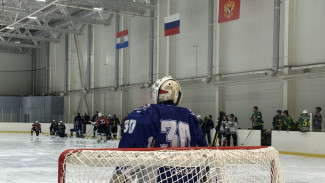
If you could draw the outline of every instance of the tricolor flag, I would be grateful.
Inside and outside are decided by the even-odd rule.
[[[167,36],[171,36],[172,35],[179,34],[180,32],[180,13],[179,13],[166,17],[165,18],[165,26],[164,24],[165,34],[163,35]]]
[[[124,31],[117,32],[117,38],[116,45],[116,49],[121,49],[127,47],[128,47],[128,30],[122,30]]]

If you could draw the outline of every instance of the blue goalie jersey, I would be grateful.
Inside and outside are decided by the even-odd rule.
[[[192,112],[188,109],[171,105],[152,104],[140,107],[132,112],[127,118],[124,124],[124,132],[119,144],[119,148],[134,148],[157,147],[197,147],[195,146],[203,147],[208,146],[204,136],[199,126],[198,120]]]
[[[204,147],[208,146],[204,136],[199,126],[198,120],[192,112],[188,109],[170,105],[152,104],[140,107],[131,113],[127,118],[124,124],[124,133],[119,144],[119,148],[135,148],[158,147]],[[181,183],[186,182],[190,182],[192,183],[197,182],[205,176],[205,167],[178,167],[164,166],[162,167],[158,167],[153,173],[143,172],[138,174],[139,182],[157,182],[161,183],[176,182]],[[124,167],[120,167],[116,168],[122,172],[129,172],[132,168],[127,165]],[[155,175],[152,180],[149,175]],[[123,173],[127,175],[131,173]]]

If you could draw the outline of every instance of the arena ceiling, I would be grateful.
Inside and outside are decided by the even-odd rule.
[[[58,41],[63,34],[66,33],[76,34],[81,33],[86,24],[99,24],[109,26],[114,14],[124,14],[136,16],[145,16],[148,10],[155,9],[155,0],[70,0],[0,0],[0,47],[19,49],[39,48],[41,42]]]

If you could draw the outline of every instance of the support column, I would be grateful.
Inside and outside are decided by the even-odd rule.
[[[294,92],[295,85],[295,81],[293,80],[284,80],[283,83],[283,110],[288,110],[290,115],[293,116],[298,116],[295,113],[295,90]]]
[[[48,42],[46,42],[46,61],[45,76],[45,92],[47,96],[49,93],[49,70],[50,54],[50,43]]]
[[[88,54],[87,59],[87,78],[86,87],[87,91],[89,91],[91,86],[91,63],[93,51],[93,25],[89,24],[88,25],[88,38],[87,53],[88,51],[87,56]]]
[[[32,50],[32,96],[35,96],[35,80],[36,64],[36,50],[34,47]]]
[[[295,31],[295,12],[296,2],[294,1],[283,1],[281,5],[281,10],[283,13],[283,48],[283,65],[286,66],[293,65],[295,62],[295,37],[293,36]],[[290,115],[293,116],[297,116],[295,110],[295,82],[294,80],[290,80],[284,79],[283,82],[283,110],[288,110]],[[284,68],[284,72],[283,70],[285,76],[290,74],[288,68]]]
[[[65,64],[64,71],[65,69],[64,76],[64,93],[67,94],[68,92],[68,86],[69,70],[69,35],[67,32],[65,35]]]
[[[213,44],[214,40],[213,37],[214,29],[213,25],[214,9],[214,0],[209,0],[208,5],[208,53],[207,76],[207,82],[211,82],[212,81],[213,71]]]
[[[153,69],[154,57],[154,10],[150,10],[150,19],[151,17],[150,21],[149,30],[150,28],[149,37],[149,83],[152,84],[153,82],[153,71],[154,67]]]

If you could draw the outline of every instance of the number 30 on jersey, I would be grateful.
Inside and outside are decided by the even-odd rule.
[[[179,122],[172,120],[166,121],[168,120],[165,120],[161,121],[161,133],[166,133],[166,142],[168,142],[170,143],[169,147],[186,147],[190,146],[191,138],[189,125],[188,123],[179,121]],[[161,146],[165,146],[168,144],[161,144]]]
[[[127,133],[132,134],[135,128],[136,124],[136,120],[126,120],[124,124],[124,133]]]

